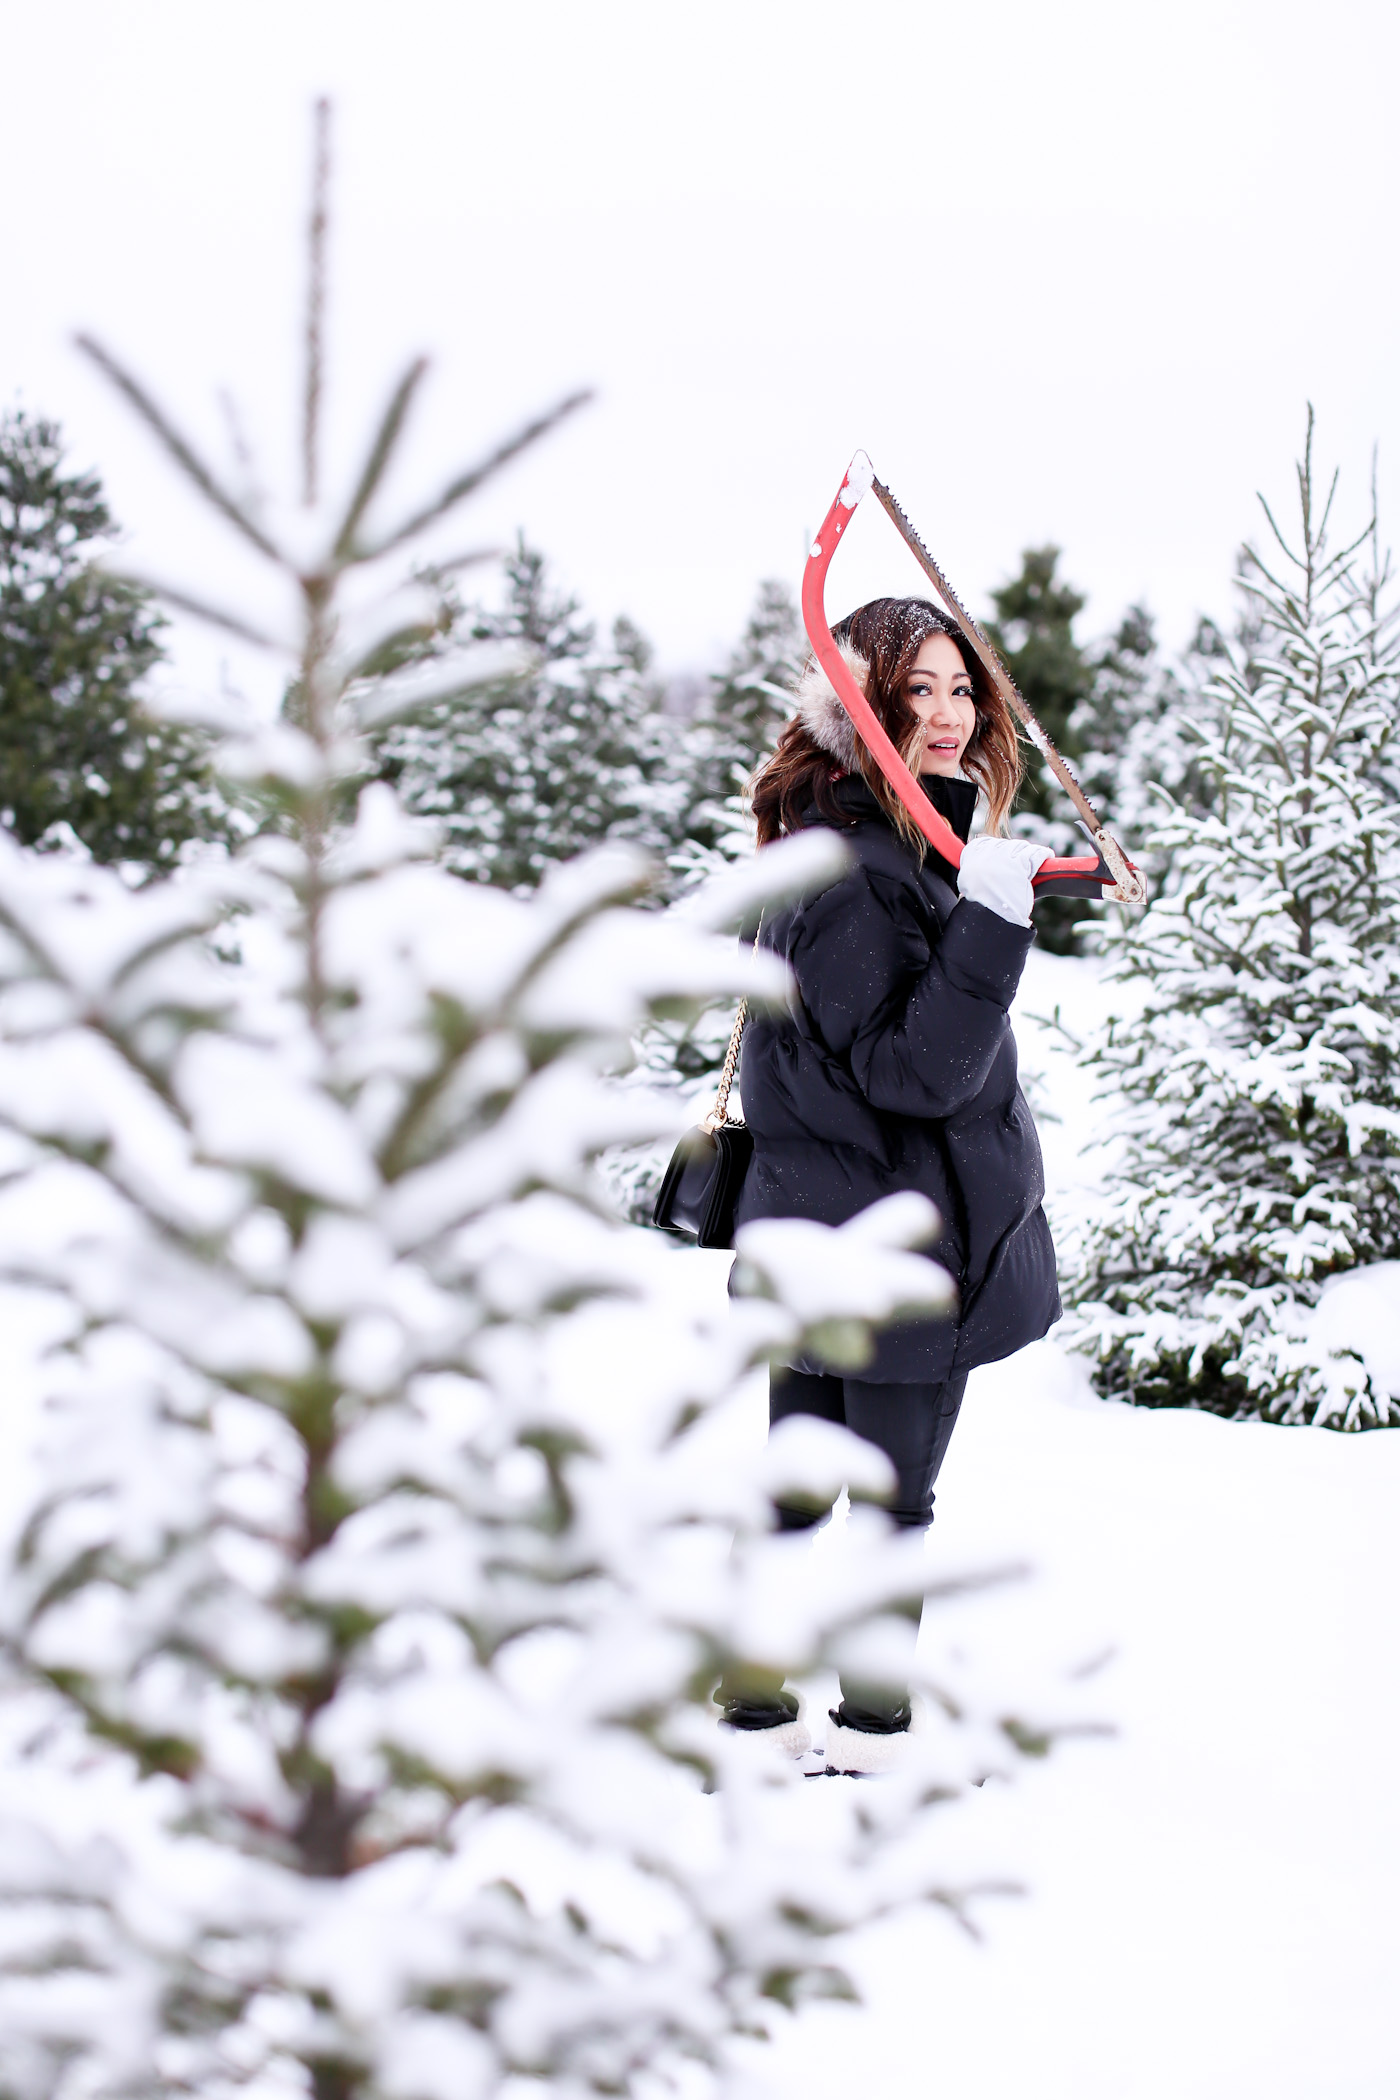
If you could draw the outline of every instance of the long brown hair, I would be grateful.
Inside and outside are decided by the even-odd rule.
[[[1023,775],[1015,718],[953,620],[928,601],[915,598],[880,598],[863,605],[833,627],[833,638],[866,665],[865,695],[901,756],[917,777],[925,731],[906,694],[906,681],[924,643],[932,634],[945,634],[959,649],[973,689],[976,723],[960,763],[987,798],[989,833],[1000,832]],[[850,768],[832,756],[799,713],[783,728],[775,751],[754,776],[750,795],[760,846],[799,828],[809,806],[835,825],[846,821],[833,794],[835,783]],[[897,831],[922,852],[928,844],[857,734],[850,741],[856,766]],[[810,663],[802,684],[822,674]]]

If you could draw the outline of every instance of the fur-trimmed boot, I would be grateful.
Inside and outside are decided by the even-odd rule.
[[[756,1755],[765,1756],[776,1753],[805,1764],[810,1760],[812,1741],[805,1717],[805,1704],[798,1695],[787,1695],[797,1701],[790,1719],[776,1725],[747,1729],[729,1720],[721,1720],[719,1726],[723,1734],[733,1742],[752,1743]]]
[[[878,1733],[857,1729],[840,1721],[835,1710],[830,1712],[825,1749],[825,1771],[827,1776],[878,1777],[897,1769],[905,1758],[910,1734],[922,1732],[924,1713],[923,1702],[915,1697],[911,1702],[911,1717],[907,1729]]]

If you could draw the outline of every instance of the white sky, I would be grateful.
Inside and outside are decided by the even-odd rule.
[[[1144,595],[1176,642],[1198,609],[1225,610],[1234,545],[1254,528],[1256,487],[1286,503],[1308,397],[1319,411],[1319,448],[1359,507],[1373,440],[1397,472],[1397,9],[1374,0],[1181,0],[1170,8],[1086,0],[714,0],[687,8],[655,0],[378,0],[0,0],[6,90],[0,168],[7,203],[0,396],[60,417],[76,462],[99,464],[138,561],[235,597],[243,574],[70,346],[74,326],[90,326],[147,376],[211,448],[227,454],[216,390],[232,387],[268,465],[290,479],[311,95],[337,98],[331,449],[343,462],[408,354],[427,347],[436,363],[404,483],[427,488],[530,410],[585,381],[599,402],[463,517],[458,543],[504,538],[522,523],[597,614],[630,611],[673,671],[712,662],[739,630],[761,575],[798,579],[805,545],[856,446],[864,445],[975,608],[1028,544],[1054,538],[1090,599],[1086,635]],[[829,610],[919,581],[874,505],[865,506],[832,574]],[[185,643],[185,675],[213,676],[212,645]]]

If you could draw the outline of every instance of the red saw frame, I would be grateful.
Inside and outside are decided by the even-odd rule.
[[[890,739],[852,675],[831,632],[824,606],[826,576],[836,548],[860,501],[876,485],[867,455],[857,452],[812,546],[804,572],[801,603],[805,629],[816,657],[856,729],[923,836],[952,867],[960,865],[964,844],[933,806]],[[1087,809],[1102,850],[1095,856],[1047,859],[1032,881],[1039,893],[1117,896],[1125,901],[1143,902],[1142,877],[1101,825],[1074,781],[1074,799]],[[1053,749],[990,649],[990,645],[927,557],[924,563],[955,619],[980,658],[1002,674],[996,679],[1049,756]]]

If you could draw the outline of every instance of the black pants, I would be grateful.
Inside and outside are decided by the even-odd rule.
[[[922,1529],[932,1522],[935,1484],[954,1429],[967,1381],[963,1373],[945,1383],[887,1384],[775,1369],[770,1383],[770,1426],[794,1414],[810,1414],[842,1425],[885,1452],[894,1468],[897,1484],[888,1511],[898,1525]],[[733,1725],[749,1729],[777,1726],[796,1713],[797,1702],[777,1673],[752,1669],[727,1672],[714,1696]],[[843,1675],[839,1719],[846,1725],[874,1733],[892,1733],[909,1727],[910,1709],[907,1687],[862,1684]],[[779,1505],[775,1508],[780,1530],[810,1529],[830,1513],[826,1510]]]

